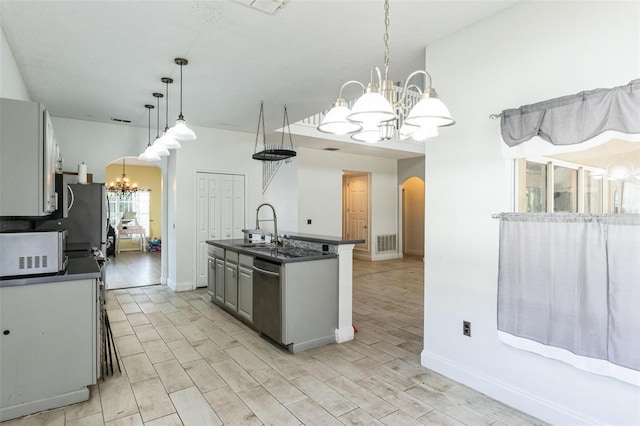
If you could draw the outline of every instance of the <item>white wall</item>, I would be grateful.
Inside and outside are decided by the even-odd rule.
[[[457,124],[440,132],[440,136],[427,143],[426,166],[425,334],[422,361],[424,365],[544,420],[559,425],[591,424],[640,425],[640,388],[612,379],[585,372],[560,362],[509,347],[499,342],[496,333],[496,297],[498,238],[498,221],[491,218],[491,214],[510,210],[508,163],[501,157],[500,121],[487,119],[489,115],[505,109],[594,88],[623,85],[640,75],[640,6],[638,2],[526,2],[427,47],[427,69],[442,100],[448,105]],[[472,321],[472,338],[462,336],[462,320]]]
[[[298,232],[341,237],[342,233],[342,170],[371,172],[371,204],[370,220],[372,240],[378,234],[390,234],[398,232],[397,209],[397,161],[393,159],[349,154],[339,152],[299,148],[298,153],[298,162],[299,166],[298,177],[299,186],[298,193]],[[307,219],[311,219],[313,224],[307,225]],[[374,261],[379,257],[374,255]]]
[[[282,163],[263,195],[263,202],[269,203],[273,205],[276,211],[278,222],[278,233],[281,234],[288,232],[298,232],[298,208],[297,208],[299,188],[298,187],[298,157],[294,157],[290,163]],[[272,214],[267,207],[259,213],[262,219],[270,219]],[[256,205],[252,211],[247,226],[251,228],[255,226],[255,211]],[[273,222],[264,222],[259,226],[269,232],[273,231]]]
[[[107,164],[119,158],[127,156],[138,156],[144,149],[148,140],[148,129],[119,124],[112,124],[53,117],[52,122],[55,133],[60,145],[61,154],[63,158],[63,171],[77,172],[77,165],[85,161],[88,173],[92,173],[94,182],[105,182],[105,169]],[[166,159],[161,162],[153,164],[164,169]]]
[[[21,73],[18,67],[11,49],[5,37],[4,32],[0,26],[0,97],[28,101],[32,100]]]
[[[197,135],[197,140],[192,142],[184,142],[173,158],[175,162],[175,176],[172,176],[172,164],[169,165],[169,219],[168,228],[170,243],[175,239],[175,269],[170,261],[168,276],[168,286],[180,291],[195,288],[196,236],[196,172],[244,174],[246,179],[245,227],[253,227],[255,223],[255,209],[262,201],[262,173],[261,162],[251,158],[254,151],[255,135],[201,127],[192,127]]]

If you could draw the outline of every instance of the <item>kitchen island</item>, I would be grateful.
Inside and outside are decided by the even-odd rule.
[[[249,289],[260,291],[264,288],[253,286],[253,276],[255,259],[261,259],[269,263],[280,264],[284,285],[289,289],[296,289],[297,298],[287,297],[287,291],[282,299],[285,325],[287,320],[286,310],[291,306],[292,299],[299,306],[309,306],[306,314],[300,321],[307,324],[317,321],[321,317],[331,317],[335,311],[338,317],[332,321],[331,336],[322,331],[322,337],[309,338],[309,345],[294,345],[293,351],[302,350],[325,343],[336,342],[340,343],[354,339],[354,330],[352,324],[352,251],[355,244],[364,242],[360,240],[345,240],[335,237],[293,233],[287,233],[280,239],[281,246],[251,242],[250,238],[233,240],[209,241],[209,291],[214,302],[221,306],[225,306],[250,325],[254,326],[253,313],[246,302],[249,297]],[[220,283],[237,282],[237,288],[230,286],[231,296],[224,294],[225,289]],[[334,276],[337,280],[336,285],[329,284]],[[252,300],[251,308],[256,305],[258,298]],[[232,277],[237,267],[237,281]],[[245,230],[245,235],[250,236],[253,231]],[[238,254],[227,256],[229,252]],[[333,272],[334,264],[338,271]],[[267,275],[266,271],[260,274]]]
[[[6,420],[87,400],[89,396],[88,386],[96,383],[99,376],[99,322],[100,317],[99,292],[101,273],[97,261],[92,257],[71,259],[64,274],[14,278],[0,280],[0,373],[0,421]]]

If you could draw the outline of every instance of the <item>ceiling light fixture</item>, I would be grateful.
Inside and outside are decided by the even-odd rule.
[[[196,136],[194,132],[189,128],[187,126],[183,116],[182,109],[183,87],[183,82],[182,84],[183,76],[183,66],[186,66],[188,64],[188,60],[183,58],[175,58],[174,63],[180,66],[180,112],[177,120],[175,125],[168,130],[168,133],[176,139],[180,141],[191,141],[196,140]]]
[[[157,122],[156,131],[157,129],[156,138],[151,146],[159,156],[162,157],[169,156],[169,151],[166,146],[165,147],[160,138],[159,131],[159,101],[163,94],[155,92],[153,95],[157,100],[156,111],[157,109],[157,117],[156,124]]]
[[[396,100],[396,92],[393,82],[388,76],[389,62],[389,0],[384,1],[385,16],[385,28],[384,37],[385,53],[384,60],[385,72],[383,81],[379,67],[375,66],[371,69],[371,78],[366,87],[357,81],[349,81],[341,87],[338,98],[332,107],[324,116],[317,130],[338,135],[352,133],[352,139],[371,143],[391,139],[394,134],[398,119],[404,124],[410,125],[400,130],[400,138],[405,139],[411,137],[418,140],[437,134],[437,127],[449,126],[455,123],[444,103],[438,99],[438,94],[432,86],[431,74],[421,70],[411,73],[406,80],[399,100]],[[364,89],[364,93],[355,103],[350,112],[342,95],[342,91],[349,83],[357,83]],[[416,85],[409,85],[410,80],[418,75],[423,75],[426,81],[426,88],[423,93]],[[377,75],[377,83],[373,80]]]
[[[155,151],[152,147],[151,142],[151,110],[155,106],[146,103],[145,108],[147,108],[149,112],[148,137],[148,143],[146,148],[144,152],[138,156],[139,160],[152,162],[153,161],[161,161],[160,156]]]
[[[173,79],[168,77],[164,77],[160,79],[166,85],[165,96],[165,128],[163,134],[160,138],[158,142],[163,144],[169,150],[182,148],[178,140],[177,140],[169,134],[168,119],[168,96],[169,98],[168,85],[173,83]]]
[[[132,194],[138,191],[138,183],[131,183],[129,179],[126,175],[125,168],[125,159],[123,156],[122,167],[122,176],[111,182],[107,188],[107,192],[114,194],[121,199],[130,199]]]

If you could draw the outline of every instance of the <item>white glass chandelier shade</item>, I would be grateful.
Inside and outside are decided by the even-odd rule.
[[[396,118],[396,114],[392,106],[386,98],[376,91],[370,91],[361,96],[356,102],[347,118],[348,120],[360,123],[363,123],[363,127],[370,127],[373,125],[377,125],[382,122],[390,121]]]
[[[373,125],[369,124],[364,126],[362,130],[352,135],[351,139],[361,142],[370,143],[370,144],[377,143],[381,138],[380,134],[380,130],[378,126],[374,124]]]
[[[167,134],[179,141],[191,141],[196,140],[196,136],[194,132],[187,126],[185,120],[179,118],[176,122],[176,124],[172,127],[167,130]]]
[[[425,93],[422,98],[411,110],[405,121],[407,124],[420,127],[440,127],[452,125],[456,122],[451,118],[451,114],[445,104],[438,97],[432,97],[435,91],[432,91],[432,95]]]
[[[362,129],[361,125],[347,119],[347,116],[351,114],[351,112],[345,104],[343,99],[338,99],[334,105],[324,116],[318,130],[322,132],[338,135],[343,135],[356,132]]]

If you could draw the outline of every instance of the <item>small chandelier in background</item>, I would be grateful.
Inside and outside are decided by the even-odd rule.
[[[121,199],[130,199],[132,194],[138,191],[138,183],[131,183],[129,179],[126,175],[125,168],[125,160],[123,157],[123,163],[122,176],[111,182],[107,188],[107,192],[114,194]]]
[[[326,113],[317,129],[323,132],[339,135],[352,134],[351,139],[372,143],[393,138],[398,118],[403,123],[399,131],[401,139],[413,138],[415,140],[423,140],[437,135],[437,128],[454,124],[448,109],[443,102],[439,100],[438,95],[433,87],[430,74],[421,70],[413,72],[406,80],[399,100],[396,100],[395,88],[388,75],[389,61],[389,0],[385,0],[385,31],[384,35],[385,51],[385,70],[384,81],[378,67],[374,66],[371,71],[371,80],[366,87],[358,81],[349,81],[341,87],[338,98],[331,109]],[[364,92],[350,111],[342,95],[343,88],[352,83],[360,85]],[[409,85],[410,80],[417,75],[423,75],[427,83],[424,92],[415,85]],[[376,72],[378,83],[374,82],[374,71]],[[416,103],[417,95],[421,98]]]
[[[187,127],[186,122],[183,116],[182,109],[182,99],[183,85],[182,83],[183,67],[188,64],[188,60],[183,58],[175,58],[174,63],[180,66],[180,112],[177,120],[175,125],[166,132],[179,141],[191,141],[196,140],[196,136],[192,129]]]
[[[148,143],[146,148],[143,153],[138,156],[138,159],[144,161],[160,161],[161,159],[156,150],[152,147],[151,140],[151,109],[154,109],[154,106],[146,103],[145,108],[147,108],[149,112],[148,133]]]

